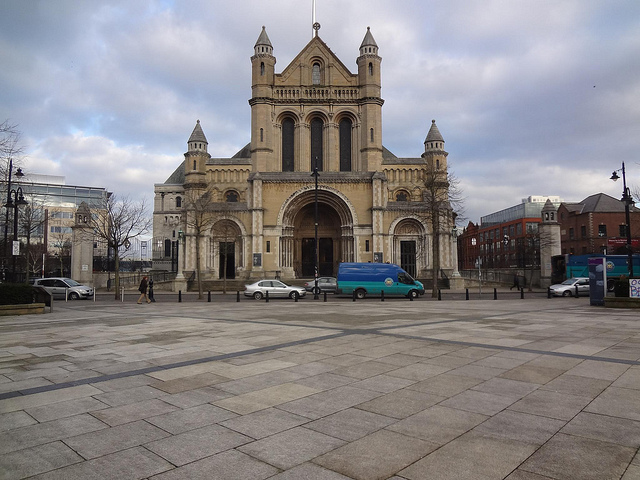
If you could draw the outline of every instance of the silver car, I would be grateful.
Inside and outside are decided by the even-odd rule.
[[[295,298],[296,291],[299,297],[304,297],[306,293],[304,287],[290,286],[278,280],[270,280],[264,279],[249,285],[245,285],[244,295],[259,300],[266,296],[268,291],[269,298],[284,297]]]
[[[60,277],[53,277],[51,278],[43,278],[35,279],[33,285],[44,287],[52,296],[60,298],[67,298],[72,300],[79,299],[86,299],[92,297],[94,293],[93,288],[81,284],[70,278]]]
[[[579,295],[589,296],[589,279],[585,277],[575,277],[566,280],[561,283],[550,286],[550,291],[553,296],[562,296],[564,297],[576,295],[576,287]]]

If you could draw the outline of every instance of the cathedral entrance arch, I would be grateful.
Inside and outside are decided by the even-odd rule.
[[[315,272],[315,192],[312,188],[295,193],[285,204],[281,213],[282,224],[281,251],[281,265],[284,270],[289,269],[297,278],[314,276]],[[339,262],[354,261],[354,244],[353,233],[354,217],[352,208],[339,193],[325,189],[318,189],[318,276],[331,276],[336,274]]]
[[[425,230],[423,226],[417,219],[411,218],[406,218],[399,221],[393,228],[393,240],[394,262],[399,264],[404,270],[414,277],[420,274],[422,269],[428,264],[428,253],[425,240]]]

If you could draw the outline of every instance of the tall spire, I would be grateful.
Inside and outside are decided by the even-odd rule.
[[[312,0],[312,38],[316,37],[318,36],[318,32],[320,28],[320,24],[316,20],[316,1]]]

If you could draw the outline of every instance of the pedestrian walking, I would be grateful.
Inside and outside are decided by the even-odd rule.
[[[144,276],[141,281],[140,284],[138,291],[139,290],[141,294],[137,302],[139,304],[141,304],[143,299],[146,300],[146,304],[151,302],[147,296],[148,278],[147,276]]]
[[[151,302],[155,302],[154,294],[153,289],[154,282],[152,277],[150,277],[148,283],[148,297],[150,301]]]
[[[510,288],[511,291],[514,287],[518,290],[520,289],[520,283],[519,276],[517,273],[514,275],[513,284]]]

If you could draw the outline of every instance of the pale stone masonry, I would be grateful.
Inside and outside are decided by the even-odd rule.
[[[313,277],[315,270],[315,208],[317,194],[318,222],[318,270],[320,275],[336,275],[339,262],[395,262],[420,279],[431,277],[433,233],[430,226],[427,189],[438,179],[437,187],[447,193],[447,157],[443,137],[433,120],[424,143],[424,150],[417,158],[398,158],[383,146],[382,125],[381,62],[376,41],[368,27],[356,60],[357,73],[351,73],[317,33],[281,73],[276,73],[274,49],[263,26],[252,55],[251,142],[231,158],[214,158],[208,151],[208,142],[199,119],[189,139],[184,161],[164,184],[155,184],[154,227],[154,268],[185,272],[196,271],[196,235],[186,218],[193,213],[188,200],[208,192],[211,197],[207,210],[210,218],[200,239],[199,253],[201,270],[205,279],[222,278],[226,260],[226,278],[260,278],[280,275],[284,279]],[[446,201],[441,211],[440,266],[446,273],[454,272],[457,259],[451,236],[454,215]],[[317,190],[313,172],[318,167]]]

